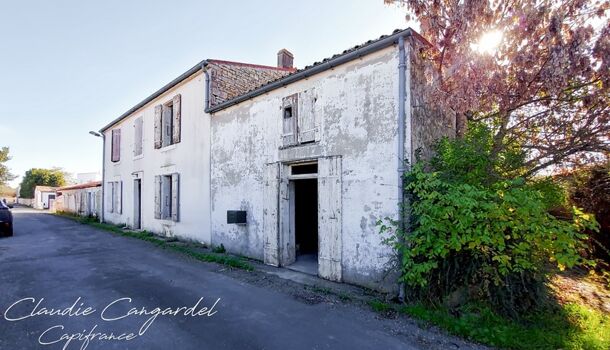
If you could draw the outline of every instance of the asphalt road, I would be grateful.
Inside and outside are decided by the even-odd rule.
[[[396,335],[372,313],[356,308],[322,303],[310,305],[278,291],[245,283],[218,272],[218,266],[194,261],[139,240],[116,236],[70,220],[26,209],[14,209],[15,237],[0,239],[0,349],[91,349],[401,349],[422,348],[421,344]],[[154,308],[177,310],[177,315],[146,315],[141,312],[154,312]],[[203,298],[194,311],[188,310]]]

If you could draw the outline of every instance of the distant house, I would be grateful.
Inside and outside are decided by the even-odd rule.
[[[101,191],[102,181],[94,181],[75,185],[62,187],[57,189],[58,198],[55,210],[67,212],[83,216],[90,216],[99,217],[101,213],[101,199],[102,201]]]
[[[391,288],[395,280],[389,276],[394,251],[384,243],[376,224],[377,219],[388,217],[399,219],[404,200],[402,175],[407,164],[413,164],[416,154],[428,157],[434,143],[441,137],[455,135],[455,115],[446,112],[432,96],[435,89],[428,77],[430,66],[422,59],[421,50],[429,44],[413,30],[407,28],[346,50],[300,70],[293,68],[293,55],[285,50],[279,50],[275,67],[208,59],[195,66],[101,129],[104,136],[104,220],[166,235],[195,240],[213,246],[223,245],[227,251],[263,261],[267,264],[298,269],[331,280],[352,283],[380,289]]]
[[[36,186],[34,193],[34,199],[32,204],[33,208],[38,209],[48,209],[52,208],[56,199],[57,194],[56,192],[58,187],[42,186]]]

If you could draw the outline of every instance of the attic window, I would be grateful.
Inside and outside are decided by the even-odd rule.
[[[284,108],[284,119],[287,119],[292,118],[292,106],[291,106]]]

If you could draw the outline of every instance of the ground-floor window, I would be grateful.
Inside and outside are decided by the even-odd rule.
[[[165,220],[179,221],[179,173],[173,173],[171,174],[167,174],[155,176],[155,218]]]
[[[108,209],[106,210],[110,213],[114,213],[121,214],[122,212],[122,181],[107,182],[108,187],[107,194],[108,199],[107,204]]]

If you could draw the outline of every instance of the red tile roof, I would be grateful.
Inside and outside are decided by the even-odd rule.
[[[102,185],[102,181],[95,181],[91,182],[74,185],[58,188],[58,191],[71,190],[83,189],[87,188],[98,187]]]

